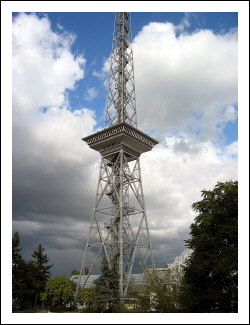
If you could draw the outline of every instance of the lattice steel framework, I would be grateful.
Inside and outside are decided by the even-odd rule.
[[[129,13],[116,13],[112,48],[112,52],[110,61],[110,71],[108,91],[106,110],[105,128],[125,121],[129,124],[135,127],[137,126],[136,116],[135,93],[134,72],[132,44],[132,38]]]
[[[155,267],[150,238],[148,223],[146,214],[142,184],[139,158],[142,153],[150,150],[159,142],[137,129],[135,98],[134,76],[132,44],[129,13],[117,13],[115,19],[113,43],[111,58],[110,71],[106,109],[105,129],[82,139],[90,146],[89,147],[101,153],[101,162],[98,181],[95,203],[91,220],[89,235],[84,253],[79,279],[78,288],[86,285],[89,275],[96,271],[96,267],[105,256],[110,268],[117,265],[119,273],[119,298],[123,299],[127,293],[134,264],[140,264],[142,270]],[[86,267],[89,273],[81,285],[82,274]]]

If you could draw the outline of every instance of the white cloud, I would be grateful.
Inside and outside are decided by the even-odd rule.
[[[179,253],[184,246],[183,240],[188,239],[189,227],[194,219],[195,214],[191,207],[194,202],[201,200],[201,189],[212,190],[219,180],[222,182],[232,180],[237,180],[237,142],[232,143],[223,150],[215,147],[211,142],[203,142],[194,144],[192,139],[184,138],[172,137],[166,139],[164,144],[159,144],[150,152],[144,154],[141,158],[142,175],[147,211],[153,244],[156,249],[156,254],[159,260],[164,261],[164,256],[172,256],[172,251],[178,241],[179,249]],[[158,249],[160,242],[166,251],[161,253]]]
[[[183,33],[176,35],[176,26],[170,23],[158,23],[154,22],[144,27],[142,31],[134,39],[134,52],[138,121],[140,126],[147,129],[160,129],[166,133],[173,133],[198,134],[199,140],[217,140],[221,134],[226,123],[236,118],[236,111],[233,105],[237,104],[237,31],[232,31],[223,35],[215,35],[211,30],[199,30],[191,34]],[[221,123],[220,129],[216,126]]]
[[[104,85],[106,85],[108,76],[109,75],[109,71],[111,62],[111,58],[109,56],[108,58],[104,60],[104,63],[100,71],[98,71],[94,70],[92,74],[95,78],[96,77],[101,80],[104,80]]]
[[[85,95],[85,99],[88,101],[90,101],[97,97],[98,96],[98,92],[96,88],[94,87],[89,88],[87,90],[87,94]]]
[[[62,25],[59,23],[57,23],[57,28],[61,30],[63,30],[64,29],[63,25]]]
[[[44,106],[61,106],[66,104],[66,100],[65,93],[66,89],[74,89],[75,82],[84,77],[84,71],[85,59],[81,56],[74,57],[70,50],[70,48],[75,39],[74,35],[67,33],[59,34],[55,33],[51,30],[50,21],[45,17],[40,19],[34,14],[27,15],[23,13],[14,18],[13,26],[13,108],[19,110],[26,110],[25,111],[37,109]]]
[[[187,12],[188,13],[184,13],[184,16],[181,22],[176,26],[175,27],[175,31],[177,32],[181,32],[185,31],[186,28],[190,27],[191,23],[190,22],[190,16],[195,14],[191,13]]]
[[[210,31],[202,31],[189,35],[175,36],[175,27],[170,24],[154,24],[145,27],[135,40],[135,71],[139,125],[149,129],[160,128],[163,141],[151,152],[144,154],[141,159],[142,177],[153,245],[157,256],[161,256],[162,263],[169,256],[179,255],[188,232],[188,228],[194,217],[191,204],[200,198],[200,191],[205,188],[213,188],[216,182],[237,178],[237,141],[222,149],[216,148],[212,142],[214,136],[219,137],[215,126],[220,124],[222,129],[227,122],[236,118],[236,111],[233,105],[237,100],[237,91],[234,64],[229,70],[229,64],[234,62],[236,42],[235,35],[214,36]],[[40,19],[35,15],[19,14],[13,22],[13,207],[14,220],[13,228],[31,240],[44,239],[57,264],[64,266],[65,245],[72,254],[70,262],[80,264],[82,240],[86,238],[94,200],[98,170],[99,154],[88,148],[81,138],[93,132],[96,122],[94,112],[87,108],[71,111],[68,106],[66,91],[75,87],[77,81],[83,78],[85,61],[83,56],[75,57],[70,49],[75,36],[66,33],[58,34],[51,31],[49,20],[45,17]],[[201,141],[195,141],[192,134],[188,135],[188,128],[202,129]],[[178,130],[178,135],[171,135],[172,130]],[[102,71],[107,73],[107,64]]]
[[[68,105],[66,89],[74,89],[76,82],[84,76],[84,69],[85,59],[81,56],[74,56],[71,51],[71,45],[75,37],[68,33],[58,34],[51,31],[49,20],[45,17],[40,19],[34,14],[29,15],[19,14],[13,22],[13,198],[14,202],[13,211],[15,218],[48,222],[44,215],[52,215],[55,219],[59,216],[69,216],[73,218],[79,218],[83,216],[83,194],[87,187],[94,189],[91,176],[95,170],[95,165],[97,158],[97,154],[89,150],[81,138],[92,132],[96,123],[93,111],[87,108],[71,111]],[[40,109],[46,107],[45,111]],[[87,191],[85,198],[89,195]]]

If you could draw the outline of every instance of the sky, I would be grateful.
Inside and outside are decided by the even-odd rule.
[[[40,243],[44,246],[52,267],[52,275],[69,275],[71,270],[80,268],[94,202],[97,183],[100,156],[86,145],[81,138],[101,129],[104,124],[108,59],[111,52],[114,17],[114,9],[108,2],[102,12],[95,12],[96,8],[78,10],[79,2],[73,3],[61,12],[40,5],[38,10],[31,9],[35,2],[20,10],[20,5],[13,6],[10,39],[12,43],[12,133],[8,138],[12,138],[12,159],[6,166],[12,166],[12,233],[18,231],[21,238],[22,255],[29,260],[32,252]],[[189,236],[189,228],[195,217],[191,204],[200,200],[202,189],[213,189],[216,183],[238,179],[238,146],[246,153],[248,147],[238,143],[238,113],[241,118],[241,126],[248,113],[248,106],[243,102],[238,111],[238,41],[238,10],[232,10],[229,3],[221,10],[206,10],[204,2],[196,2],[195,9],[189,11],[183,3],[181,9],[168,10],[172,2],[164,2],[167,7],[156,12],[157,1],[150,11],[145,1],[143,13],[140,9],[131,10],[138,128],[156,138],[160,142],[153,150],[141,156],[142,181],[154,255],[158,266],[172,262],[185,248],[184,242]],[[241,127],[239,133],[245,138],[250,129]]]
[[[114,13],[97,13],[40,12],[36,13],[14,13],[12,25],[13,85],[12,155],[13,232],[19,231],[23,256],[28,260],[39,243],[43,245],[53,266],[52,275],[70,274],[71,270],[80,268],[83,249],[88,234],[90,219],[94,202],[100,159],[99,154],[91,150],[81,139],[103,127],[106,96],[106,83],[108,75],[108,60],[111,50],[114,21]],[[173,261],[185,247],[184,239],[188,239],[189,227],[195,217],[191,204],[201,199],[202,189],[212,189],[217,183],[237,179],[238,104],[237,79],[237,13],[196,13],[132,12],[132,26],[138,127],[156,138],[160,143],[151,151],[141,156],[142,178],[153,250],[158,268]]]

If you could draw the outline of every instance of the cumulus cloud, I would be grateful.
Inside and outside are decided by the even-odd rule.
[[[104,80],[104,85],[107,85],[107,80],[109,73],[111,61],[111,57],[108,57],[108,58],[104,60],[104,63],[100,71],[93,70],[92,75],[100,80]]]
[[[183,240],[188,237],[189,227],[194,217],[191,204],[200,199],[200,191],[205,188],[212,188],[217,182],[237,178],[237,141],[223,147],[216,147],[213,141],[218,138],[228,121],[234,121],[238,115],[234,105],[237,101],[237,75],[236,52],[237,41],[235,32],[222,35],[215,35],[210,31],[198,31],[190,35],[182,33],[177,37],[175,26],[169,23],[151,23],[143,28],[135,39],[134,46],[137,105],[139,126],[155,131],[161,143],[141,157],[142,178],[154,252],[159,263],[171,262],[175,256],[179,255],[184,246]],[[34,14],[20,14],[13,20],[13,231],[20,231],[24,255],[28,256],[38,243],[43,243],[55,268],[53,272],[60,274],[80,266],[82,256],[83,242],[87,239],[90,218],[94,202],[100,156],[88,147],[80,138],[93,132],[96,125],[95,113],[88,107],[77,110],[71,110],[67,96],[67,89],[74,90],[78,81],[83,78],[86,61],[83,55],[75,56],[71,49],[75,36],[64,31],[59,33],[53,32],[47,16],[40,18]],[[88,88],[90,97],[96,95],[94,88]],[[107,74],[108,61],[102,71],[102,77]],[[67,257],[67,265],[65,265],[65,253]]]
[[[87,94],[85,95],[85,99],[88,101],[90,101],[97,97],[98,96],[98,92],[96,88],[94,87],[89,88],[87,90]]]
[[[57,23],[57,28],[61,30],[63,30],[64,29],[63,25],[62,25],[59,23]]]
[[[39,18],[34,14],[20,14],[13,20],[13,220],[14,218],[13,229],[19,230],[25,241],[34,241],[33,245],[28,245],[29,249],[34,249],[34,244],[40,239],[42,244],[54,247],[58,246],[54,239],[60,238],[73,244],[76,237],[80,242],[80,234],[77,234],[73,220],[89,218],[88,211],[91,210],[90,204],[91,200],[90,193],[94,189],[97,154],[89,150],[80,138],[92,132],[96,123],[93,111],[87,108],[72,111],[67,100],[67,89],[74,89],[77,81],[84,77],[85,58],[81,56],[75,56],[71,49],[75,36],[65,32],[60,34],[53,32],[47,17]],[[71,223],[72,232],[68,230]],[[82,235],[84,234],[82,222]]]
[[[188,27],[190,27],[191,24],[190,19],[192,15],[193,17],[194,13],[192,13],[186,12],[185,14],[184,12],[184,16],[183,18],[179,24],[175,26],[175,31],[177,32],[181,32],[185,31]]]
[[[71,46],[74,42],[75,36],[66,32],[61,34],[56,33],[51,30],[50,21],[45,17],[40,19],[34,14],[27,15],[23,13],[14,18],[13,27],[13,59],[12,63],[13,69],[13,108],[19,111],[24,110],[26,111],[48,106],[61,106],[66,104],[65,89],[74,89],[75,82],[83,78],[85,61],[84,56],[78,56],[74,57],[70,50]]]
[[[222,133],[226,122],[235,120],[237,116],[234,106],[237,102],[237,31],[232,31],[226,34],[215,35],[211,30],[199,30],[190,34],[186,33],[184,28],[188,23],[187,16],[182,23],[183,32],[177,36],[176,28],[181,29],[170,23],[151,23],[144,27],[134,40],[134,51],[136,86],[137,107],[139,126],[148,129],[160,129],[166,133],[181,133],[198,135],[199,140],[217,139]]]
[[[141,165],[146,204],[153,245],[156,249],[155,254],[158,260],[162,263],[167,259],[178,255],[184,247],[184,240],[188,238],[190,224],[192,223],[195,215],[191,207],[193,203],[201,199],[201,190],[205,189],[212,190],[218,181],[222,182],[237,179],[237,141],[231,144],[222,149],[215,147],[210,141],[206,142],[194,143],[192,139],[175,137],[167,137],[164,142],[155,147],[152,152],[146,153],[141,157]]]

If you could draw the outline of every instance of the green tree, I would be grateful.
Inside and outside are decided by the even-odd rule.
[[[36,269],[36,271],[34,275],[35,277],[35,289],[36,287],[35,299],[34,303],[35,309],[40,300],[40,293],[44,290],[47,280],[50,278],[51,274],[49,270],[50,270],[53,265],[47,265],[49,259],[45,253],[44,254],[45,248],[40,244],[39,244],[36,250],[33,251],[32,256],[34,260],[33,263]]]
[[[19,247],[20,243],[20,237],[18,232],[16,232],[13,234],[12,241],[12,264],[17,266],[20,262],[21,260],[22,262],[22,257],[20,253],[22,249],[22,248]]]
[[[175,275],[168,266],[162,271],[160,272],[156,270],[149,270],[144,273],[144,282],[143,286],[139,284],[133,284],[130,293],[130,295],[136,298],[136,307],[137,311],[142,312],[167,312],[172,313],[178,311],[177,304],[178,298],[178,294],[179,282],[176,280],[179,276],[176,270]]]
[[[100,277],[94,281],[95,287],[95,304],[94,309],[98,312],[104,311],[115,312],[119,303],[119,277],[117,269],[115,265],[110,269],[106,258],[104,258],[102,262],[101,273]]]
[[[12,293],[13,311],[18,309],[22,309],[24,301],[22,293],[25,287],[25,280],[24,282],[25,274],[25,262],[21,256],[20,237],[18,232],[15,232],[12,238]]]
[[[74,269],[71,271],[71,276],[75,275],[79,275],[80,273],[78,270]]]
[[[89,268],[88,267],[84,267],[83,273],[84,275],[88,275],[89,271]]]
[[[75,269],[74,268],[71,272],[71,276],[76,275],[80,275],[80,271],[79,271]],[[89,273],[89,268],[88,267],[84,267],[83,274],[86,275]]]
[[[193,204],[192,207],[198,214],[190,228],[190,232],[191,238],[185,242],[193,251],[187,265],[184,269],[184,274],[181,298],[180,302],[183,312],[237,312],[238,308],[237,300],[238,294],[238,199],[238,181],[230,181],[224,183],[218,182],[213,191],[205,190],[202,191],[202,200]]]
[[[22,309],[29,309],[33,307],[34,305],[34,299],[36,294],[37,274],[37,269],[33,262],[29,261],[24,263],[23,270],[23,281],[24,285],[22,289]]]
[[[47,304],[59,309],[60,310],[65,308],[66,304],[71,303],[73,303],[74,298],[74,294],[75,284],[64,276],[58,276],[52,278],[48,281],[47,282],[45,287],[45,291],[41,293],[41,300],[46,301]]]
[[[24,261],[21,255],[20,240],[19,232],[15,232],[12,239],[12,291],[13,307],[13,311],[19,310],[23,310],[29,308],[34,300],[35,289],[34,288],[34,281],[36,273],[36,269],[33,263]]]
[[[85,311],[90,312],[94,310],[93,307],[95,303],[95,288],[83,288],[78,291],[77,298],[77,304],[78,302],[80,306],[84,306]]]
[[[34,260],[26,262],[21,256],[20,239],[19,233],[15,232],[12,239],[12,284],[13,306],[13,311],[18,309],[20,310],[29,309],[35,305],[39,299],[40,292],[44,290],[45,284],[50,275],[49,269],[53,266],[51,265],[49,266],[45,265],[48,261],[47,255],[44,254],[44,249],[40,244],[38,247],[32,254]]]

